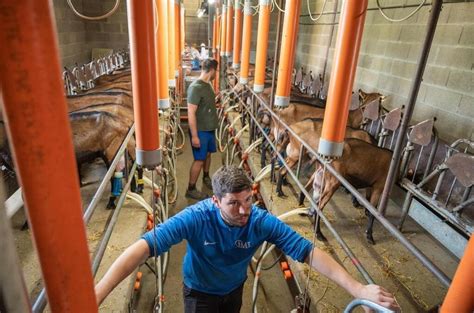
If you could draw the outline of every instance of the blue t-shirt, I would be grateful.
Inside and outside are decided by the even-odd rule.
[[[247,266],[258,248],[264,241],[274,244],[287,255],[300,262],[304,262],[312,249],[312,243],[301,236],[280,220],[266,211],[253,206],[247,224],[243,227],[233,227],[226,224],[223,220],[217,207],[212,203],[211,199],[206,199],[185,209],[162,224],[141,236],[149,245],[151,256],[159,255],[169,250],[174,245],[185,239],[187,240],[187,251],[184,258],[183,269],[184,282],[186,286],[201,292],[218,295],[225,295],[239,287],[247,279]]]

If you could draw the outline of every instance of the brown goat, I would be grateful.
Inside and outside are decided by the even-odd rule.
[[[131,80],[131,71],[129,70],[125,70],[123,71],[115,74],[109,75],[104,75],[100,77],[96,78],[94,82],[96,86],[112,82],[130,82]]]
[[[377,206],[384,187],[393,152],[387,149],[378,147],[358,139],[349,138],[345,140],[343,154],[341,158],[333,160],[331,164],[335,170],[339,173],[353,186],[358,189],[367,188],[366,196],[370,203],[375,207]],[[312,192],[317,203],[319,199],[319,207],[321,211],[341,184],[338,179],[329,172],[320,166],[314,173],[312,178],[314,191]],[[373,237],[373,227],[374,217],[368,213],[369,219],[366,231],[366,238],[371,244],[375,244]],[[320,229],[320,220],[318,216],[316,223],[316,233],[318,240],[326,240]],[[321,194],[319,194],[321,181],[325,181]]]
[[[320,119],[308,119],[293,124],[289,127],[305,142],[314,150],[317,151],[322,131],[323,121]],[[286,162],[289,167],[292,168],[298,163],[301,146],[301,142],[296,138],[290,134],[286,137],[289,143],[282,141],[277,143],[277,150],[281,152],[286,145]],[[370,144],[375,144],[375,140],[364,130],[347,127],[345,138],[358,138]],[[286,167],[282,167],[279,172],[279,176],[276,189],[278,196],[282,197],[285,196],[282,189],[283,178],[287,173]],[[309,157],[310,161],[308,166],[312,164],[316,161],[315,157],[306,152],[303,156],[305,157]]]
[[[100,105],[105,104],[114,104],[122,106],[129,109],[133,108],[133,102],[132,98],[129,94],[122,92],[115,92],[113,91],[109,92],[98,92],[78,95],[72,96],[67,97],[68,112],[71,113],[88,107]]]

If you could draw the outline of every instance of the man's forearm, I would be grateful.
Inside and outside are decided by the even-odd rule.
[[[311,264],[309,264],[310,258],[309,255],[306,261],[311,267],[330,279],[346,290],[348,292],[354,297],[360,297],[359,292],[364,285],[357,281],[340,265],[330,256],[326,253],[318,248],[313,248],[312,255]]]
[[[192,137],[196,137],[198,136],[197,127],[197,120],[195,112],[188,109],[188,121],[189,127],[191,134]]]
[[[149,254],[149,250],[148,245],[145,240],[141,239],[125,250],[115,261],[103,277],[95,287],[96,295],[99,305],[104,299],[118,284],[135,270],[139,265],[145,261]]]

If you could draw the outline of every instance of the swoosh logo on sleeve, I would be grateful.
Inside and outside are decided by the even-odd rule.
[[[217,243],[215,242],[210,242],[206,240],[205,239],[204,244],[205,246],[210,245],[214,245]]]

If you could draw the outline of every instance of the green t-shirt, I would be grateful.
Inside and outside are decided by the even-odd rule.
[[[198,79],[191,84],[188,89],[187,94],[187,103],[197,105],[198,107],[196,112],[197,126],[197,131],[211,131],[215,130],[218,126],[218,119],[216,107],[215,102],[215,92],[210,84]]]

